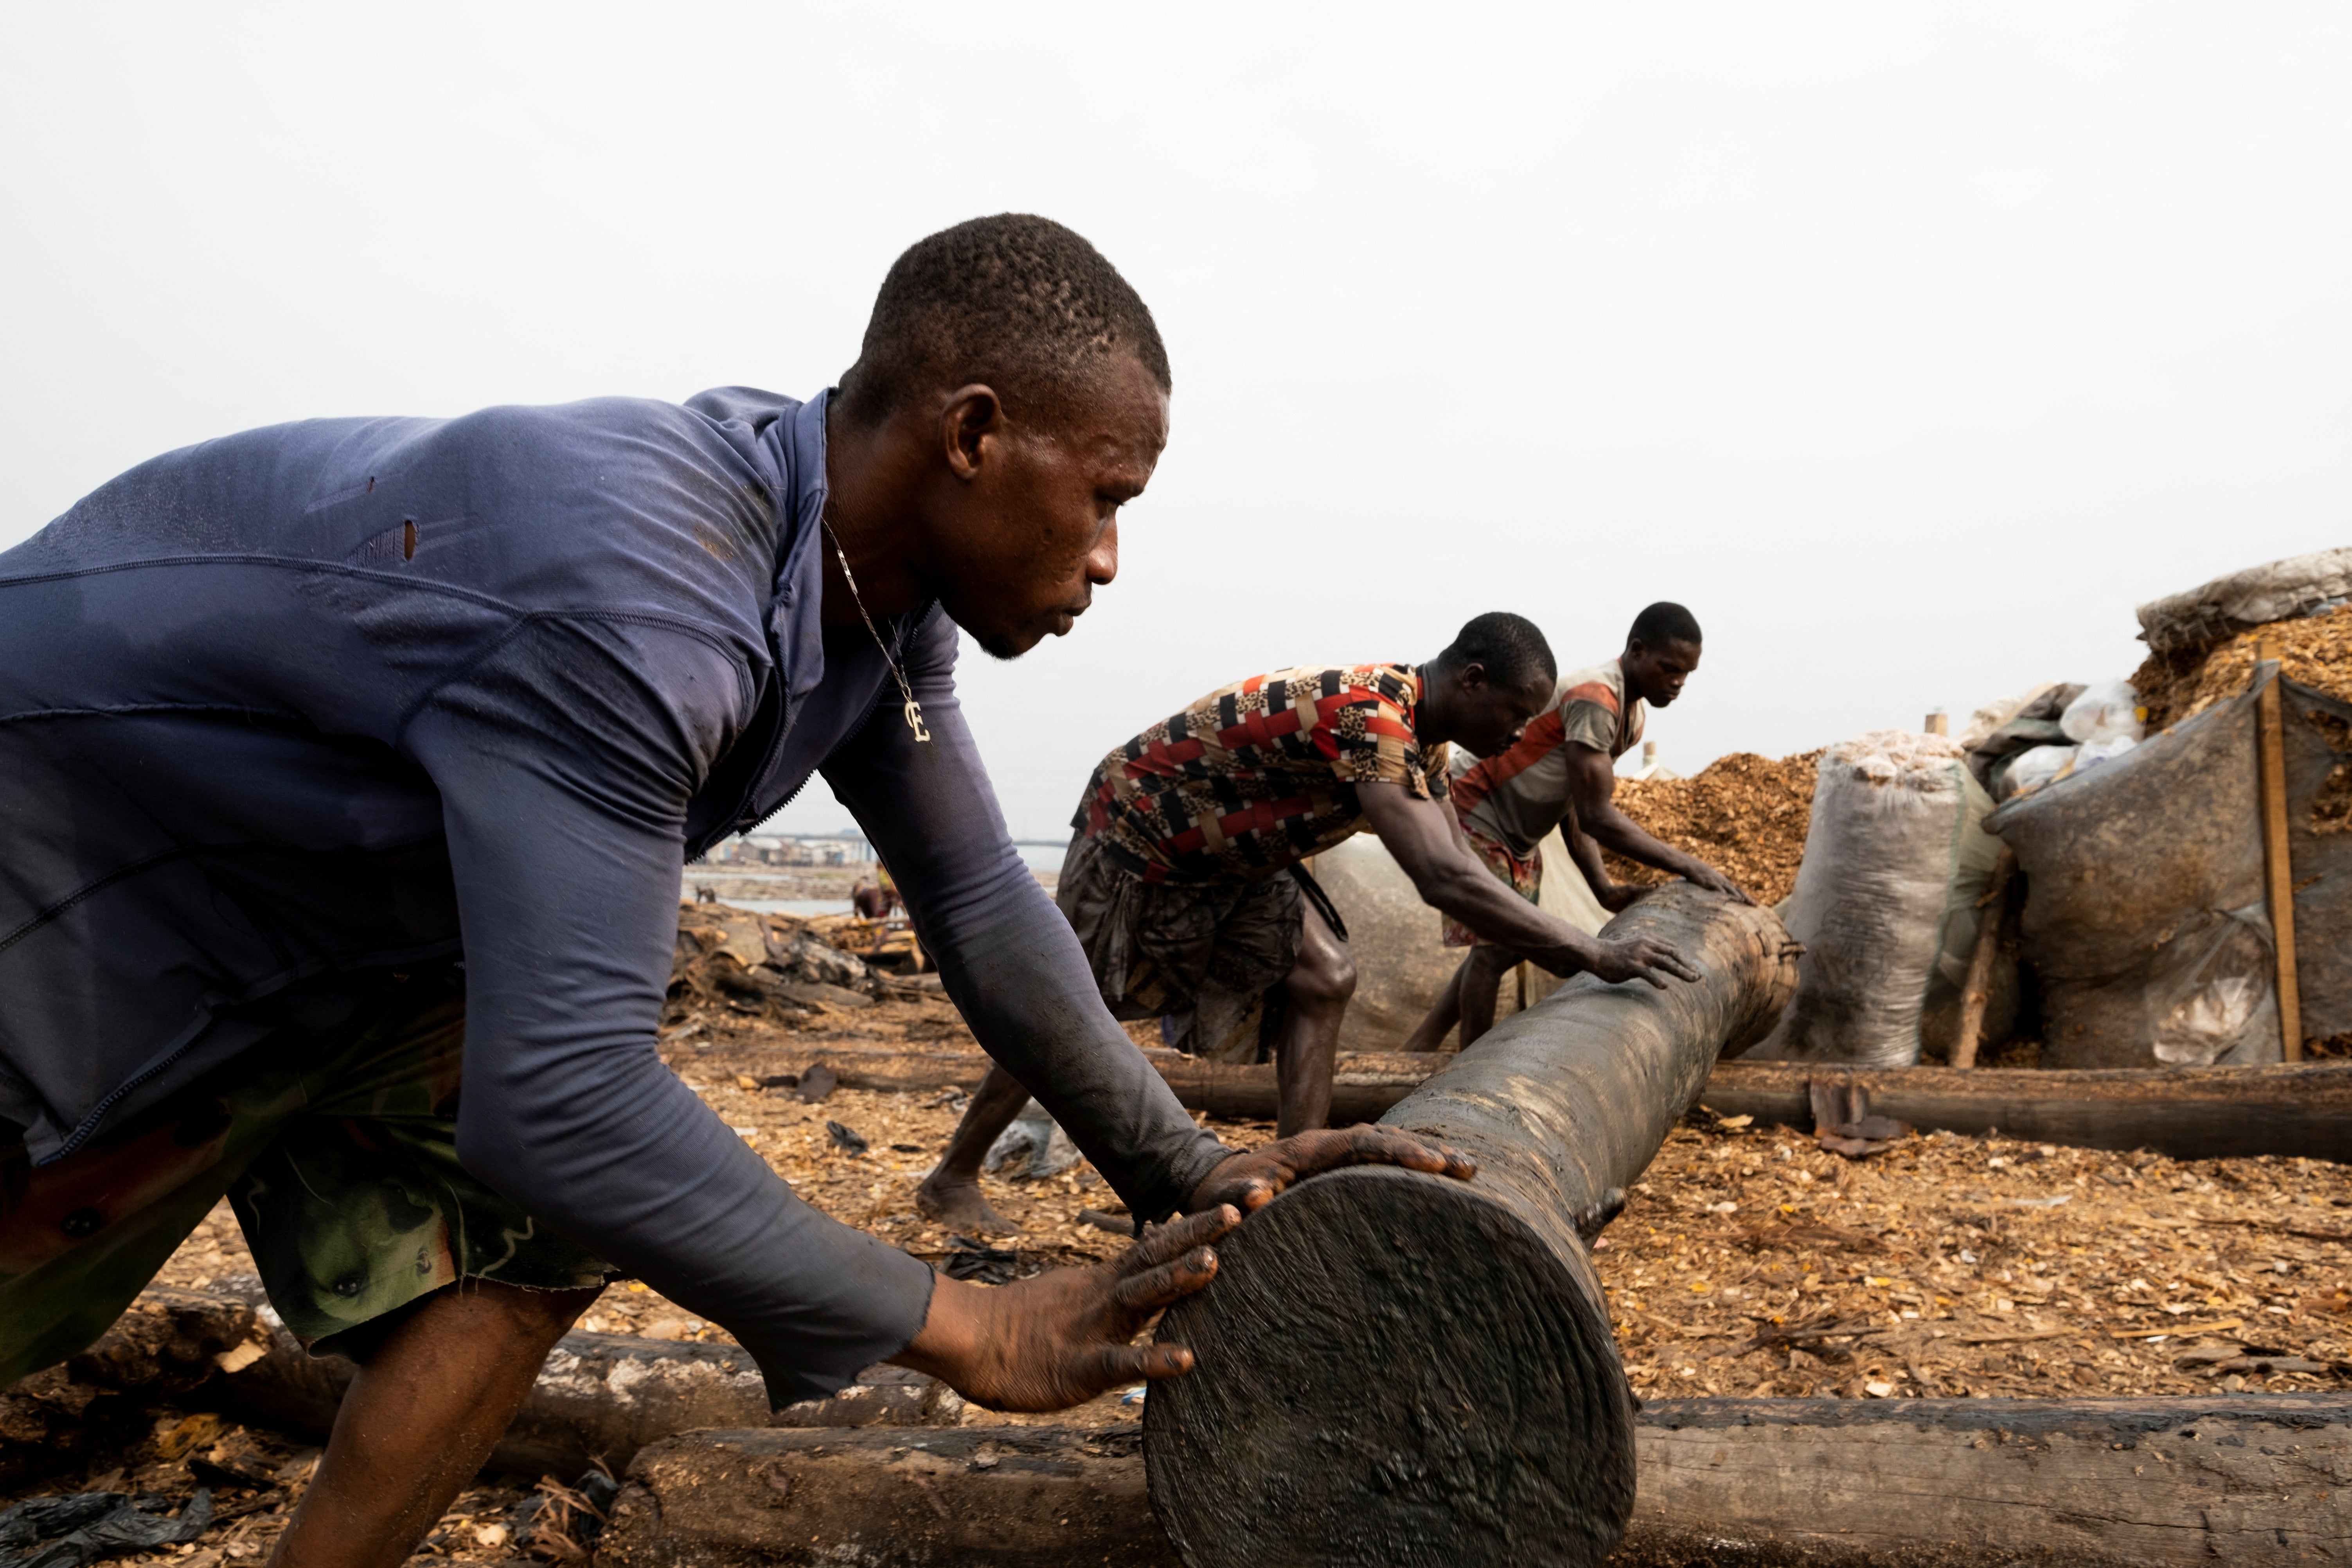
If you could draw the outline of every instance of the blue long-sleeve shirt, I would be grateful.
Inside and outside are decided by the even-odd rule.
[[[681,862],[776,811],[820,768],[895,872],[925,945],[981,1043],[1027,1084],[1139,1215],[1171,1213],[1222,1156],[1100,1005],[1075,937],[1015,854],[954,694],[955,626],[935,605],[883,624],[922,703],[931,742],[914,743],[881,655],[863,626],[821,626],[825,405],[728,388],[677,405],[632,399],[486,410],[462,418],[316,420],[249,432],[169,453],[120,476],[0,560],[0,1119],[23,1128],[36,1160],[55,1160],[252,1045],[268,1027],[265,997],[334,995],[392,966],[462,954],[468,1015],[457,1148],[467,1167],[551,1225],[738,1336],[781,1402],[827,1390],[908,1342],[928,1309],[932,1276],[919,1261],[812,1211],[659,1062],[653,1041],[671,965]]]

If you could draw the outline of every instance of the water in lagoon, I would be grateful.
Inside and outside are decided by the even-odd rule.
[[[1050,844],[1035,843],[1016,843],[1015,849],[1025,864],[1034,870],[1057,872],[1063,865],[1067,847],[1066,842]]]
[[[734,908],[754,911],[780,913],[805,917],[851,913],[853,904],[847,900],[802,899],[770,900],[740,898],[722,900]]]

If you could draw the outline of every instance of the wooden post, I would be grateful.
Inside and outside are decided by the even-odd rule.
[[[2008,888],[2017,866],[2015,852],[2004,845],[1999,854],[1988,891],[1977,902],[1985,912],[1980,916],[1963,994],[1962,1005],[1950,1061],[1953,1068],[1972,1068],[1976,1063],[1984,1017],[1989,1005],[1992,965],[1998,953],[2008,907]]]
[[[2262,679],[2266,667],[2270,676],[2258,699],[2258,747],[2267,889],[2276,956],[2276,995],[2284,1060],[2290,1063],[2302,1060],[2302,1034],[2294,920],[2292,868],[2286,806],[2282,679],[2276,637],[2265,636],[2258,639],[2255,679]]]
[[[1926,717],[1924,733],[1941,736],[1948,735],[1948,715],[1945,710],[1938,709],[1929,711]]]
[[[1507,1018],[1391,1110],[1383,1123],[1444,1141],[1479,1163],[1473,1184],[1380,1167],[1345,1168],[1294,1186],[1220,1245],[1216,1287],[1171,1309],[1160,1334],[1194,1350],[1196,1371],[1154,1386],[1144,1415],[1152,1503],[1171,1540],[1193,1568],[1337,1562],[1433,1568],[1598,1563],[1615,1546],[1633,1506],[1633,1404],[1586,1244],[1698,1094],[1720,1052],[1763,1037],[1795,989],[1793,946],[1772,913],[1678,881],[1644,895],[1606,933],[1670,939],[1702,976],[1695,983],[1605,984],[1580,974],[1535,1011]]]

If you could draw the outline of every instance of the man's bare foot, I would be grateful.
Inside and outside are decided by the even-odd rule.
[[[1021,1235],[1020,1227],[1003,1217],[986,1200],[975,1182],[942,1182],[936,1173],[919,1186],[914,1194],[917,1209],[927,1217],[967,1235],[1002,1237]]]

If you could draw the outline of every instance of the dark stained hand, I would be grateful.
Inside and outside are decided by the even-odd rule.
[[[1701,866],[1685,878],[1698,887],[1727,896],[1741,903],[1754,905],[1753,898],[1721,872],[1710,867]]]
[[[939,1277],[924,1328],[895,1362],[940,1378],[971,1401],[996,1410],[1036,1412],[1067,1408],[1124,1384],[1180,1375],[1194,1364],[1191,1350],[1168,1343],[1138,1346],[1129,1342],[1160,1310],[1208,1285],[1218,1268],[1213,1245],[1240,1223],[1242,1215],[1234,1206],[1218,1205],[1151,1228],[1121,1258],[1109,1264],[1053,1270],[993,1289]]]
[[[1665,990],[1668,976],[1694,983],[1701,977],[1673,943],[1649,937],[1600,938],[1598,953],[1586,964],[1588,972],[1612,984],[1639,977],[1657,989]]]
[[[1230,1204],[1246,1213],[1264,1206],[1290,1185],[1324,1172],[1356,1164],[1387,1164],[1465,1181],[1475,1175],[1475,1163],[1445,1146],[1385,1127],[1361,1123],[1351,1127],[1304,1132],[1252,1152],[1234,1155],[1217,1165],[1195,1190],[1189,1206],[1195,1212]]]

